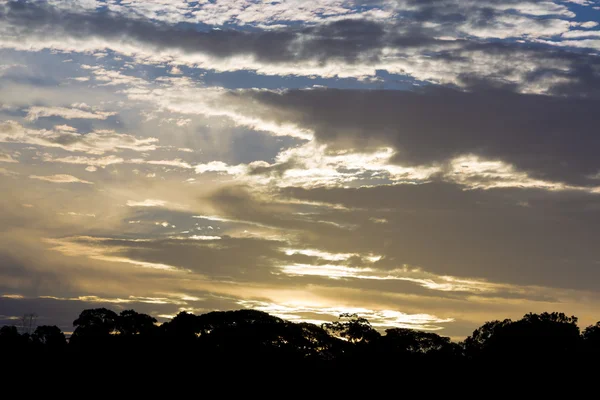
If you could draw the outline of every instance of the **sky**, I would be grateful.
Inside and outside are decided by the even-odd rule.
[[[350,311],[368,319],[378,329],[401,327],[431,331],[460,340],[488,320],[520,317],[529,312],[557,311],[578,316],[582,327],[600,321],[600,135],[600,1],[436,0],[0,0],[0,324],[12,324],[24,313],[37,313],[39,324],[57,325],[68,333],[81,309],[101,307],[150,313],[163,323],[181,311],[196,312],[252,308],[294,321],[324,322]]]

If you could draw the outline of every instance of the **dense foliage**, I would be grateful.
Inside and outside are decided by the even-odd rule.
[[[56,326],[39,326],[30,334],[21,334],[15,325],[0,328],[0,353],[5,354],[19,354],[30,363],[38,357],[47,361],[66,360],[84,365],[116,365],[141,366],[158,365],[182,368],[189,363],[227,374],[237,371],[269,368],[280,371],[301,367],[312,371],[332,371],[348,373],[375,374],[392,371],[410,373],[445,371],[481,370],[485,366],[495,366],[563,368],[581,361],[593,361],[600,352],[600,322],[580,332],[576,318],[560,313],[527,314],[520,320],[491,321],[478,328],[463,342],[457,343],[435,333],[399,328],[387,329],[383,335],[365,319],[355,315],[342,314],[338,321],[319,326],[308,323],[294,323],[254,310],[215,312],[199,315],[181,312],[169,322],[159,325],[153,317],[130,310],[123,311],[119,314],[104,308],[84,310],[73,323],[75,329],[69,340]]]

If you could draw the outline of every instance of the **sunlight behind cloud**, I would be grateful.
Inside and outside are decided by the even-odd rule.
[[[257,301],[248,301],[242,300],[238,303],[245,307],[251,308],[266,312],[279,317],[293,321],[302,322],[309,322],[319,324],[332,321],[340,315],[345,313],[356,314],[364,318],[368,319],[373,326],[381,329],[390,328],[405,328],[435,331],[443,329],[443,326],[437,325],[452,322],[451,318],[445,319],[426,314],[408,314],[396,311],[388,310],[376,310],[354,307],[320,307],[317,305],[308,305],[288,303],[284,304],[279,304]],[[309,317],[310,314],[321,318],[317,319]]]

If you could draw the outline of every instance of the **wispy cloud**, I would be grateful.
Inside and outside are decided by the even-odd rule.
[[[93,182],[86,181],[78,178],[71,175],[63,174],[58,174],[54,175],[41,176],[35,175],[30,175],[29,178],[48,182],[53,183],[74,183],[93,184]]]
[[[157,138],[137,138],[131,135],[118,133],[111,130],[97,130],[84,134],[78,133],[74,128],[62,125],[56,126],[51,130],[39,130],[27,128],[15,121],[8,120],[0,123],[0,142],[25,144],[62,149],[67,151],[101,155],[107,152],[125,150],[144,152],[157,150]]]
[[[27,115],[26,119],[29,121],[34,121],[40,118],[55,116],[70,120],[71,119],[97,119],[104,120],[111,116],[116,115],[116,112],[97,111],[92,109],[84,104],[76,108],[54,107],[42,107],[38,106],[34,107],[30,107],[27,111]]]
[[[374,327],[381,328],[404,328],[436,331],[444,328],[442,324],[454,321],[450,318],[445,319],[426,314],[408,314],[391,310],[375,310],[357,307],[319,307],[318,305],[292,304],[277,304],[265,302],[248,300],[242,300],[237,303],[243,306],[270,313],[279,317],[294,321],[300,320],[319,324],[331,321],[344,313],[357,314],[369,320]],[[323,319],[312,319],[306,315],[316,315]]]
[[[18,163],[18,160],[15,160],[11,154],[1,153],[0,151],[0,162],[7,163]]]
[[[128,200],[127,202],[127,206],[132,207],[162,207],[168,204],[167,203],[167,202],[162,200],[150,199],[145,199],[147,200],[140,201]]]

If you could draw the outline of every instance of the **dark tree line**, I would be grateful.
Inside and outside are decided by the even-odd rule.
[[[559,313],[528,314],[518,321],[507,320],[486,322],[462,342],[456,343],[435,333],[399,328],[386,329],[384,335],[372,327],[369,321],[356,315],[342,314],[338,321],[321,325],[306,323],[293,323],[260,311],[246,310],[215,312],[198,315],[182,312],[168,322],[158,325],[156,318],[127,309],[119,314],[105,308],[84,310],[73,323],[75,329],[69,341],[57,326],[39,326],[31,333],[20,333],[15,326],[0,327],[0,354],[19,354],[29,360],[41,359],[95,364],[110,363],[122,365],[150,365],[157,362],[179,368],[175,361],[195,362],[215,369],[254,368],[259,365],[282,370],[302,366],[311,371],[336,371],[378,373],[392,364],[395,371],[415,372],[456,371],[470,368],[475,371],[487,366],[511,365],[515,367],[530,367],[563,368],[581,362],[595,362],[600,354],[600,322],[580,331],[575,317]]]

